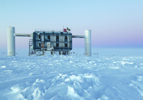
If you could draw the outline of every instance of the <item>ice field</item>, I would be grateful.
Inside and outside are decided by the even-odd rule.
[[[95,48],[92,50],[93,54],[91,57],[84,56],[84,48],[82,49],[77,48],[72,51],[76,53],[66,56],[60,55],[49,56],[51,55],[39,56],[28,56],[28,49],[20,50],[16,50],[16,57],[6,57],[6,50],[0,50],[0,99],[3,100],[64,100],[142,100],[143,98],[143,50],[139,48],[122,48],[124,49],[106,48],[101,49],[99,48]]]

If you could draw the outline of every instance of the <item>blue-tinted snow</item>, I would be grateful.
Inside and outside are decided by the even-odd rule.
[[[48,55],[44,56],[28,56],[28,50],[17,50],[17,55],[14,57],[7,57],[5,49],[0,51],[0,99],[19,99],[23,100],[29,99],[33,99],[60,100],[65,99],[98,100],[139,100],[143,99],[143,62],[142,49],[112,49],[114,48],[106,49],[107,48],[102,49],[94,48],[93,51],[93,57],[88,57],[84,56],[84,49],[78,49],[72,50],[76,53],[68,56],[62,56],[56,55],[52,56]]]

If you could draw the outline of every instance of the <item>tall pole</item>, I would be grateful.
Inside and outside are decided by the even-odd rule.
[[[85,30],[85,55],[90,56],[91,56],[91,30]]]
[[[11,25],[8,29],[7,36],[7,55],[10,56],[15,56],[15,27],[11,27]]]

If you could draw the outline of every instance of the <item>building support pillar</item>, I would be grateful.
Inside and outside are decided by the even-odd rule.
[[[15,27],[10,27],[8,28],[7,37],[7,55],[10,56],[15,56]]]
[[[91,30],[85,30],[85,55],[87,56],[91,56]]]

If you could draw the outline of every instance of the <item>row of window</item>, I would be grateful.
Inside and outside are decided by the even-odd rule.
[[[56,43],[56,47],[59,47],[59,43]],[[38,46],[41,47],[41,43],[39,43]],[[65,47],[68,47],[68,44],[65,44]]]
[[[59,43],[56,43],[56,47],[59,47]],[[65,47],[68,47],[67,43],[66,45],[65,43]]]
[[[56,36],[56,40],[59,40],[59,36]],[[50,35],[49,35],[47,37],[50,41]],[[38,38],[41,39],[41,35],[39,35]],[[65,36],[65,40],[67,40],[67,36]]]

